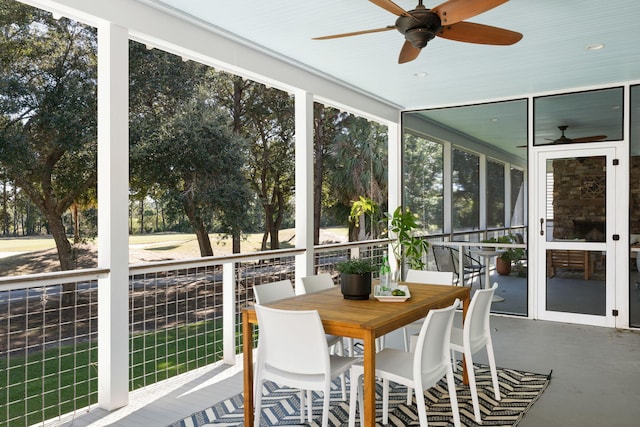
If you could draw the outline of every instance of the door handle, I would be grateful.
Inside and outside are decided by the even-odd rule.
[[[543,226],[544,222],[544,218],[540,218],[540,235],[543,236],[544,234],[544,228]]]

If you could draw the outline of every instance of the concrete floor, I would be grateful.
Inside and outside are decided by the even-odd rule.
[[[533,320],[503,316],[492,316],[491,321],[493,342],[497,366],[544,374],[552,373],[550,384],[541,397],[525,415],[518,427],[624,427],[640,425],[640,330],[625,330]],[[401,336],[394,332],[386,340],[386,346],[402,348]],[[474,362],[487,363],[485,351],[480,351],[474,358]],[[457,313],[456,323],[461,323],[461,314]]]
[[[520,318],[493,316],[491,321],[497,365],[543,374],[553,371],[550,385],[520,423],[518,427],[616,427],[640,425],[640,331],[623,330],[531,320]],[[209,368],[165,381],[158,385],[130,394],[130,405],[110,413],[99,409],[82,414],[76,414],[75,419],[56,424],[67,426],[165,426],[242,391],[241,357],[237,366],[230,368],[219,366],[213,369]],[[387,346],[402,346],[401,336],[396,333],[387,339]],[[474,360],[480,363],[486,363],[485,353],[481,351]]]
[[[502,316],[491,316],[493,345],[498,366],[543,374],[553,371],[550,384],[540,398],[525,415],[517,427],[626,427],[640,425],[640,331],[614,329]],[[401,336],[394,332],[385,341],[386,346],[402,348]],[[474,358],[474,362],[487,363],[486,352],[480,351]],[[456,313],[456,322],[461,323],[461,313]]]
[[[587,427],[640,425],[640,331],[623,330],[494,316],[491,324],[497,365],[540,373],[553,371],[550,385],[520,423],[519,427],[556,427],[576,426]],[[480,352],[479,362],[483,361],[483,352]]]

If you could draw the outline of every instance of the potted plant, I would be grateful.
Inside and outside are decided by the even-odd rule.
[[[367,300],[371,292],[372,272],[375,268],[369,260],[354,258],[336,264],[336,269],[341,273],[341,291],[345,299],[360,300]]]
[[[403,280],[405,275],[404,268],[408,267],[412,269],[422,270],[425,265],[423,258],[424,254],[428,251],[429,243],[424,239],[414,235],[414,230],[418,228],[418,224],[416,220],[416,215],[411,212],[409,208],[405,208],[398,206],[392,215],[387,214],[386,219],[388,222],[388,236],[395,239],[391,244],[396,261],[396,269],[395,273],[399,274],[398,279]]]
[[[512,263],[518,261],[524,256],[524,250],[521,248],[514,248],[510,247],[501,253],[496,260],[496,271],[501,275],[510,275]],[[482,240],[482,243],[509,243],[507,244],[515,243],[515,236],[508,234],[499,237]]]

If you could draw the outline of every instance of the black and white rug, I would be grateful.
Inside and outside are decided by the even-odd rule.
[[[516,426],[526,412],[541,395],[551,379],[551,373],[546,375],[536,374],[510,369],[498,368],[498,376],[500,387],[501,401],[495,400],[488,366],[476,365],[476,376],[483,423],[482,427],[499,426]],[[268,383],[264,387],[263,408],[260,426],[300,425],[299,410],[299,395],[297,390]],[[243,395],[239,394],[230,399],[217,403],[211,407],[171,424],[169,427],[243,426]],[[453,422],[446,383],[443,379],[439,384],[425,392],[429,426],[452,426]],[[389,426],[419,426],[418,416],[416,410],[415,395],[411,406],[406,406],[406,387],[391,383],[390,400]],[[469,387],[462,384],[461,369],[456,372],[456,389],[462,426],[478,426],[474,419],[472,402]],[[332,386],[329,427],[347,426],[349,408],[348,401],[342,401],[338,380]],[[322,412],[322,395],[314,393],[313,421],[306,425],[315,427],[320,425]],[[382,410],[382,385],[377,385],[377,425],[381,426]]]

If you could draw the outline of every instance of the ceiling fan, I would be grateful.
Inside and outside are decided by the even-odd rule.
[[[512,31],[491,26],[463,21],[507,2],[509,0],[449,0],[432,9],[427,9],[421,0],[414,10],[407,11],[390,0],[368,0],[378,6],[398,16],[395,24],[380,28],[313,38],[315,40],[324,40],[387,31],[397,29],[406,39],[399,56],[398,63],[404,63],[414,60],[419,54],[422,48],[436,36],[452,40],[470,43],[496,45],[511,45],[522,39],[522,34]]]
[[[569,143],[580,143],[600,141],[605,139],[608,137],[605,135],[597,135],[578,138],[569,138],[565,136],[565,130],[569,127],[566,125],[562,125],[557,127],[561,132],[561,136],[554,140],[548,138],[544,138],[552,142],[546,145]]]
[[[557,127],[561,132],[561,136],[556,139],[545,138],[545,140],[552,141],[547,144],[535,144],[539,146],[546,145],[564,144],[573,143],[583,143],[601,141],[606,139],[608,137],[605,135],[597,135],[578,138],[569,138],[565,136],[565,132],[569,126],[566,125],[561,125]],[[522,145],[517,148],[527,148],[527,145]]]

